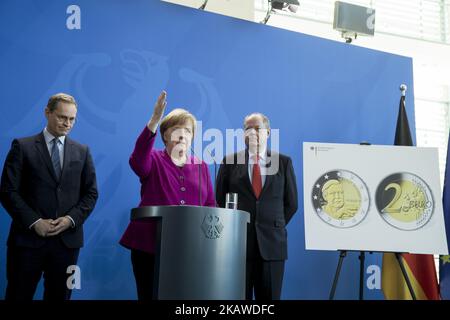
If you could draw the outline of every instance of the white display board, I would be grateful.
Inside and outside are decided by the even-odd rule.
[[[306,249],[321,250],[352,250],[394,252],[425,254],[448,254],[442,205],[442,196],[439,177],[438,149],[398,146],[358,145],[304,142],[303,147],[303,173],[305,237]]]

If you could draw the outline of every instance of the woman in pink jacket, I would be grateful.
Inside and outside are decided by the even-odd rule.
[[[141,200],[139,206],[190,205],[199,205],[200,199],[202,206],[215,206],[214,194],[208,167],[202,160],[201,167],[201,180],[206,182],[202,184],[201,197],[199,187],[199,160],[188,154],[196,128],[196,119],[192,114],[183,109],[175,109],[162,119],[167,102],[166,98],[167,94],[164,90],[160,95],[155,105],[152,117],[137,139],[135,147],[129,161],[131,167],[141,181]],[[153,285],[155,254],[155,240],[156,223],[152,221],[132,221],[128,226],[119,243],[131,250],[131,260],[137,288],[138,300],[151,300],[153,293]],[[158,124],[160,128],[160,133],[165,146],[164,150],[154,150],[153,146],[156,138]]]

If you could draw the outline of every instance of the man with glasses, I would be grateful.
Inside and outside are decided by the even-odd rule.
[[[254,113],[247,116],[244,121],[246,150],[225,157],[220,167],[216,185],[216,199],[219,206],[224,207],[227,193],[238,193],[238,209],[250,212],[250,223],[247,230],[246,293],[246,299],[251,300],[254,294],[255,300],[280,300],[284,270],[284,264],[287,257],[287,238],[286,225],[297,210],[298,202],[296,180],[291,159],[287,156],[272,151],[267,149],[267,141],[270,135],[270,126],[269,119],[261,113]]]
[[[34,136],[13,140],[11,148],[6,158],[1,179],[0,198],[2,204],[12,219],[7,245],[7,279],[6,300],[32,300],[42,273],[44,277],[44,300],[69,300],[71,293],[71,287],[68,278],[71,274],[69,267],[76,265],[80,248],[83,246],[83,224],[94,208],[98,196],[95,170],[89,148],[67,137],[75,122],[77,111],[77,104],[72,96],[61,93],[51,97],[45,109],[47,124],[42,132]]]

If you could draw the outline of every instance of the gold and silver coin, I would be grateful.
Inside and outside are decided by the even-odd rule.
[[[434,202],[431,190],[427,184],[418,176],[411,173],[395,173],[385,178],[379,185],[376,192],[376,204],[378,211],[383,219],[388,223],[394,227],[403,230],[415,230],[424,226],[431,218],[434,208]]]
[[[340,228],[349,228],[358,224],[364,219],[368,212],[370,203],[370,199],[367,187],[363,181],[355,174],[346,170],[333,170],[325,173],[318,178],[312,190],[312,203],[315,211],[320,218],[329,225]]]

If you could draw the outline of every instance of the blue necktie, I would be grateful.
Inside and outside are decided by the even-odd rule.
[[[59,152],[58,144],[59,140],[58,138],[54,138],[52,141],[53,143],[51,153],[51,158],[53,166],[57,179],[59,180],[61,173],[61,166]]]

